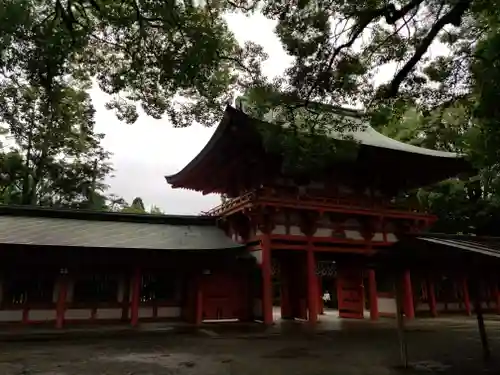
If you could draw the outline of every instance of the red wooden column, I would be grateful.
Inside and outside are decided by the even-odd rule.
[[[273,325],[273,317],[272,284],[271,256],[271,242],[270,238],[269,233],[264,233],[261,238],[262,250],[262,262],[261,266],[262,270],[262,303],[263,321],[265,325]]]
[[[195,324],[198,326],[202,324],[203,318],[203,278],[202,276],[198,276],[196,283],[195,304]]]
[[[56,329],[62,329],[64,325],[64,318],[66,309],[66,305],[68,286],[68,277],[65,273],[60,275],[58,282],[58,296],[56,308]]]
[[[434,282],[433,280],[429,278],[428,281],[427,285],[428,295],[427,295],[429,306],[430,312],[432,317],[436,317],[438,315],[437,313],[437,309],[435,291],[435,287]]]
[[[413,319],[415,316],[413,299],[413,295],[411,279],[410,273],[409,269],[404,272],[403,279],[404,301],[404,312],[408,320],[409,319]]]
[[[131,286],[131,324],[134,328],[138,325],[139,321],[139,308],[141,288],[141,272],[140,268],[137,268],[134,273],[132,277]]]
[[[471,314],[471,308],[469,292],[467,279],[465,278],[463,278],[462,283],[464,304],[465,308],[466,314],[470,316]]]
[[[306,263],[307,271],[307,289],[308,313],[308,320],[311,325],[315,325],[318,319],[318,293],[317,288],[318,284],[316,274],[316,263],[314,251],[312,245],[312,241],[309,239],[306,250],[306,255],[307,259]]]
[[[500,314],[500,294],[498,286],[498,279],[494,277],[493,277],[491,281],[492,285],[492,288],[491,288],[493,296],[492,296],[495,302],[495,310],[497,314]]]
[[[377,288],[376,283],[375,270],[371,269],[368,272],[369,291],[370,309],[370,317],[372,320],[376,320],[379,318],[379,314],[377,294]]]

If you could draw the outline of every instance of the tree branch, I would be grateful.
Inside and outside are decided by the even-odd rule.
[[[459,25],[462,17],[469,8],[473,0],[459,0],[455,6],[447,13],[436,22],[416,50],[414,54],[399,71],[395,76],[391,82],[388,89],[382,94],[386,98],[390,98],[396,96],[403,81],[414,68],[421,59],[441,30],[448,24]]]
[[[412,0],[404,6],[397,11],[395,7],[392,3],[386,7],[385,18],[387,23],[392,25],[396,23],[400,19],[404,17],[409,12],[420,5],[424,0]]]

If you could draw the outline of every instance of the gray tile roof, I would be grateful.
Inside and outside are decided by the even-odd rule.
[[[484,238],[472,236],[447,236],[449,237],[427,235],[425,236],[418,236],[416,240],[424,241],[438,245],[463,251],[476,253],[490,257],[500,258],[500,238]]]
[[[178,225],[157,223],[89,220],[43,217],[13,216],[0,216],[0,244],[16,244],[54,246],[145,249],[172,250],[200,250],[242,248],[242,246],[228,238],[223,231],[212,225]]]

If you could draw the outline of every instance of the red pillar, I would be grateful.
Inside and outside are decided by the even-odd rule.
[[[195,305],[195,324],[199,326],[200,325],[202,324],[203,318],[203,277],[199,276],[196,283]]]
[[[377,294],[377,288],[376,283],[375,270],[371,269],[368,272],[369,291],[370,307],[370,318],[373,320],[377,320],[379,317],[378,303]]]
[[[269,234],[264,234],[261,241],[262,245],[262,279],[263,277],[262,284],[263,289],[262,292],[262,299],[263,321],[265,325],[273,325],[273,317],[272,284],[271,259],[271,243],[270,239]]]
[[[493,287],[494,293],[494,297],[496,305],[496,313],[499,314],[500,314],[500,294],[497,282],[495,279],[494,282],[495,283]]]
[[[66,303],[68,286],[68,280],[66,275],[61,275],[58,282],[59,286],[59,290],[56,308],[56,329],[62,329],[64,325],[64,319],[66,307]]]
[[[409,319],[413,319],[415,316],[414,310],[413,295],[411,280],[410,272],[411,271],[407,270],[404,273],[403,279],[404,301],[404,312],[408,320]]]
[[[464,303],[466,314],[470,316],[471,314],[471,308],[469,292],[467,279],[465,277],[462,281],[462,283]]]
[[[428,295],[427,295],[431,316],[436,317],[437,315],[436,299],[435,292],[435,288],[434,281],[430,279],[429,278],[427,287],[428,291]]]
[[[306,264],[307,270],[307,289],[308,313],[308,319],[310,324],[312,325],[316,324],[318,317],[318,301],[317,294],[318,296],[317,286],[318,286],[316,274],[316,266],[315,255],[310,241],[308,243],[306,251],[307,260]]]
[[[132,278],[131,287],[131,324],[134,328],[138,325],[139,319],[139,305],[140,301],[141,283],[141,273],[139,268],[137,268],[134,273]]]

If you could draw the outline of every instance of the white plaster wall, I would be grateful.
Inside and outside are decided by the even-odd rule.
[[[290,228],[290,235],[295,235],[302,236],[304,235],[301,230],[299,226],[295,225],[291,225]]]
[[[56,310],[51,310],[47,309],[45,310],[29,310],[28,315],[28,319],[31,321],[51,321],[56,320]]]
[[[153,307],[140,307],[138,313],[139,318],[152,318],[153,316]]]
[[[0,310],[0,322],[18,322],[22,321],[23,311],[21,310]]]
[[[315,234],[316,237],[331,237],[332,235],[332,229],[330,228],[320,227],[322,228],[318,228]]]
[[[364,240],[364,238],[359,231],[355,230],[345,230],[345,236],[347,239],[360,240]]]
[[[273,234],[284,235],[286,235],[287,234],[286,227],[287,226],[283,225],[279,224],[281,225],[276,225],[273,231]]]
[[[120,319],[122,314],[122,309],[120,308],[98,308],[96,312],[96,319]]]
[[[397,236],[393,233],[387,233],[387,242],[393,242],[393,243],[398,241],[398,240]]]
[[[397,311],[395,298],[379,297],[377,297],[378,309],[380,313],[385,313],[396,314]]]
[[[249,253],[256,259],[257,264],[262,264],[262,250],[257,250]]]
[[[68,320],[87,320],[91,318],[91,310],[89,309],[67,309],[65,313],[65,319]]]
[[[157,312],[157,316],[160,318],[176,318],[181,317],[181,307],[175,306],[171,306],[173,307],[158,307]]]

